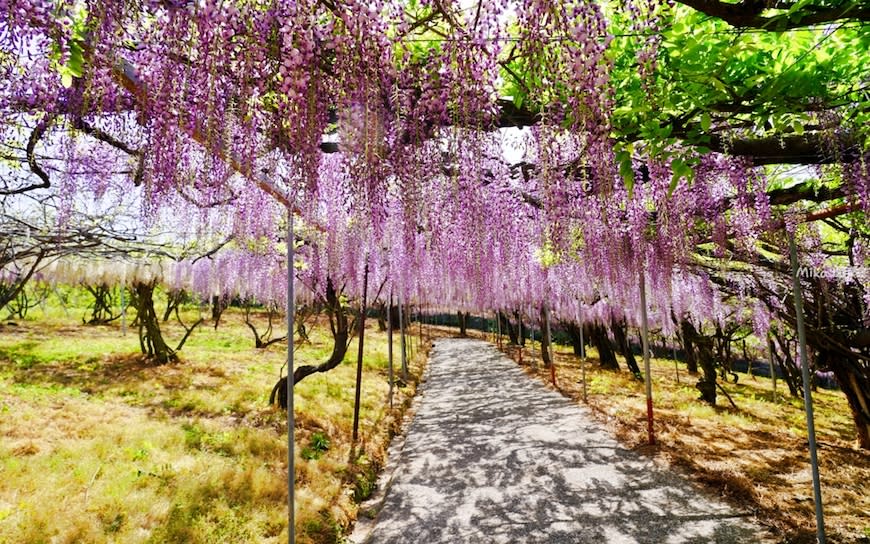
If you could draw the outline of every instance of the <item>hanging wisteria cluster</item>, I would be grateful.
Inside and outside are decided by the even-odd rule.
[[[144,216],[174,215],[204,233],[229,235],[234,241],[214,257],[176,264],[167,282],[204,294],[225,293],[278,302],[286,300],[286,209],[296,213],[297,281],[301,292],[317,297],[330,279],[348,296],[360,295],[364,270],[369,270],[369,297],[395,295],[420,304],[487,311],[512,307],[534,316],[544,300],[557,319],[640,322],[638,284],[641,271],[646,275],[652,324],[667,333],[674,331],[674,315],[724,319],[726,303],[705,277],[686,270],[698,247],[709,247],[712,254],[751,248],[775,224],[763,171],[740,159],[713,153],[698,157],[691,182],[671,163],[684,149],[660,157],[635,146],[627,159],[633,182],[628,184],[609,125],[615,101],[607,49],[613,38],[601,5],[590,0],[486,0],[473,4],[427,0],[235,1],[0,0],[0,136],[26,150],[28,166],[67,194],[86,192],[100,198],[110,184],[142,191]],[[498,89],[511,77],[537,102],[513,107],[534,112],[534,126],[510,137],[500,116],[506,104]],[[638,20],[634,29],[657,29],[662,6],[655,2],[633,2],[622,17]],[[843,172],[866,208],[870,203],[866,161],[862,157]],[[639,49],[637,63],[646,85],[655,65],[656,39]],[[753,319],[759,332],[769,327],[769,311],[754,305]],[[62,156],[66,168],[48,172],[39,155]],[[532,77],[522,81],[506,67],[515,58]],[[519,141],[521,158],[506,149],[511,138]]]

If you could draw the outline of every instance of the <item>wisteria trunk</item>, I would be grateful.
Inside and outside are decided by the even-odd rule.
[[[628,339],[627,330],[627,324],[623,321],[612,325],[611,329],[613,332],[616,346],[625,359],[627,367],[632,374],[638,378],[642,375]]]
[[[540,317],[541,339],[541,354],[543,363],[546,368],[551,368],[552,362],[550,355],[550,347],[551,337],[549,328],[547,323],[548,319],[547,310],[545,306],[541,308]]]
[[[294,387],[305,378],[311,374],[329,371],[338,366],[343,360],[348,348],[348,341],[350,334],[350,329],[347,316],[341,304],[339,295],[334,288],[331,278],[327,278],[325,309],[329,316],[334,343],[332,352],[328,360],[318,366],[306,365],[297,367],[294,372],[293,385]],[[276,398],[281,408],[287,410],[287,377],[281,377],[273,387],[269,399],[269,404],[275,404]]]
[[[612,344],[607,334],[607,330],[603,325],[597,324],[591,324],[587,326],[585,335],[596,349],[598,351],[600,366],[607,369],[614,370],[619,370],[619,367]]]
[[[687,370],[691,374],[698,374],[698,365],[694,347],[693,336],[694,327],[692,325],[689,321],[684,319],[680,322],[681,332],[681,337]]]
[[[460,311],[458,314],[458,321],[460,332],[460,337],[467,337],[467,322],[469,313],[465,312],[465,313]]]
[[[120,314],[113,316],[113,309],[114,303],[112,290],[107,284],[103,284],[93,287],[87,286],[86,290],[91,293],[94,298],[94,302],[90,319],[85,322],[89,325],[101,325],[106,324],[120,317]]]
[[[820,359],[825,358],[828,362],[828,367],[833,371],[842,391],[846,396],[854,421],[858,441],[861,448],[870,450],[870,380],[867,375],[866,369],[862,368],[862,363],[858,358],[845,356],[841,353],[820,353]]]
[[[584,339],[579,325],[575,322],[561,322],[561,326],[568,336],[572,346],[574,355],[580,357],[583,355],[583,348],[582,344]]]
[[[860,370],[859,361],[846,359],[832,369],[849,403],[849,407],[852,411],[852,418],[855,422],[855,429],[857,433],[859,446],[866,450],[870,450],[870,383]]]
[[[508,316],[500,310],[497,314],[499,320],[501,324],[501,330],[506,332],[509,338],[510,344],[515,346],[519,344],[519,335],[517,327],[512,324]]]
[[[134,284],[135,299],[134,303],[137,310],[137,318],[140,346],[142,353],[160,365],[176,361],[178,357],[174,350],[167,345],[162,335],[157,314],[154,307],[153,294],[157,282],[141,283]]]

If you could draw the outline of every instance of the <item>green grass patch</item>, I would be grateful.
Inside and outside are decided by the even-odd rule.
[[[0,471],[0,542],[136,542],[233,543],[286,541],[287,455],[285,412],[267,405],[267,398],[287,354],[281,344],[258,350],[239,310],[227,309],[217,330],[208,322],[196,330],[185,345],[176,364],[155,366],[140,356],[135,329],[122,336],[119,321],[103,327],[82,325],[88,297],[68,291],[66,312],[55,303],[31,312],[27,319],[0,329]],[[377,332],[374,320],[367,329],[360,432],[364,438],[363,458],[349,465],[356,350],[352,344],[344,363],[329,373],[310,376],[296,387],[297,542],[301,544],[336,543],[357,514],[355,500],[370,494],[400,413],[387,412],[386,334]],[[327,358],[333,346],[326,322],[309,327],[310,340],[296,350],[297,364],[318,364]],[[171,343],[184,335],[180,326],[170,321],[161,325]],[[396,392],[396,407],[406,406],[415,383]],[[181,312],[187,324],[199,317],[199,307],[191,306]],[[260,331],[267,325],[262,315],[252,316]],[[411,365],[415,377],[422,372],[421,359]]]

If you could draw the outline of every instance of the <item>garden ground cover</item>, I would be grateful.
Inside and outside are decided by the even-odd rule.
[[[287,540],[286,413],[267,405],[267,398],[287,354],[281,344],[259,351],[239,309],[227,309],[216,331],[208,321],[192,334],[175,364],[154,366],[140,355],[134,329],[121,336],[118,322],[108,326],[84,326],[78,318],[85,310],[49,308],[27,319],[0,325],[0,521],[0,542],[12,544],[47,542],[279,542]],[[396,390],[394,412],[387,410],[387,339],[372,319],[367,324],[360,436],[356,463],[349,464],[356,352],[352,346],[344,363],[328,373],[311,376],[296,387],[296,451],[297,527],[299,543],[337,542],[356,516],[357,502],[370,494],[387,445],[414,391],[426,357],[421,351],[411,362],[411,379]],[[297,365],[325,360],[332,346],[327,323],[311,326],[310,340],[297,347]],[[164,323],[167,338],[177,341],[185,332],[176,324]],[[186,308],[189,321],[197,319],[197,307]],[[258,329],[265,329],[265,316],[254,316]]]

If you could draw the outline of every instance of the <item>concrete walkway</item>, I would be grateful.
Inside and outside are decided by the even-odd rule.
[[[746,543],[763,541],[760,530],[734,509],[709,498],[675,474],[663,470],[639,454],[621,447],[581,408],[525,375],[515,364],[486,343],[472,340],[441,340],[433,350],[421,405],[409,429],[398,461],[391,459],[393,475],[380,511],[363,542],[375,544],[492,543]]]

